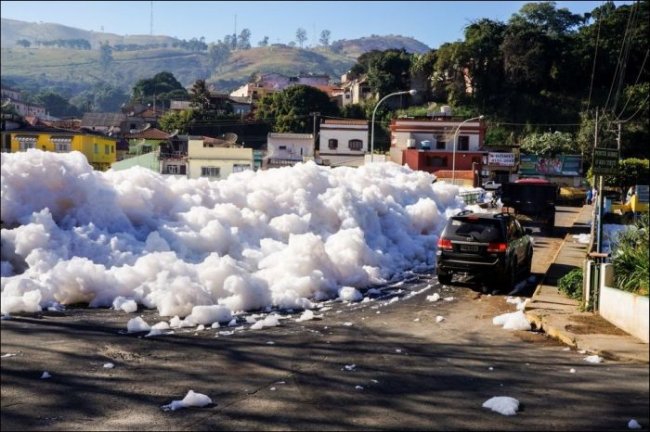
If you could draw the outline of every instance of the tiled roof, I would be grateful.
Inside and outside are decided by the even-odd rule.
[[[101,127],[120,126],[120,123],[126,120],[126,115],[122,113],[85,113],[82,119],[81,127]]]
[[[322,124],[341,125],[358,125],[365,126],[369,125],[367,120],[355,119],[325,119]]]
[[[169,138],[170,134],[158,129],[154,128],[150,128],[141,132],[130,134],[126,134],[124,138],[131,139],[145,139],[164,140]]]
[[[269,133],[267,138],[274,138],[295,139],[313,139],[313,135],[311,134],[288,133]]]

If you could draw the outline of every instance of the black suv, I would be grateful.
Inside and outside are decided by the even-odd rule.
[[[533,246],[529,236],[531,229],[524,230],[512,214],[502,213],[474,213],[470,211],[464,211],[450,218],[438,242],[437,259],[437,275],[440,283],[450,284],[454,273],[464,273],[480,277],[482,281],[500,291],[510,290],[514,285],[519,274],[530,275],[533,253]]]

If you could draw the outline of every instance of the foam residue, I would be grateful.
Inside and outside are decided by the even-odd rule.
[[[232,313],[269,307],[309,309],[322,300],[336,298],[357,301],[359,290],[395,279],[410,269],[435,266],[435,252],[439,234],[449,216],[464,208],[456,186],[432,182],[434,176],[391,163],[374,163],[355,169],[322,167],[310,162],[291,167],[236,173],[221,181],[164,176],[139,167],[117,172],[95,172],[80,152],[56,153],[31,149],[25,152],[1,154],[1,175],[2,263],[1,313],[36,312],[56,302],[63,304],[87,303],[91,307],[111,307],[133,313],[134,305],[157,309],[160,316],[193,316],[194,325],[212,323],[216,316],[197,317],[194,307],[221,305]]]

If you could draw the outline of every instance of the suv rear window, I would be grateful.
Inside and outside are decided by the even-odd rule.
[[[471,220],[465,218],[461,219],[452,218],[446,228],[444,237],[450,240],[459,240],[466,241],[471,238],[474,241],[487,243],[492,242],[503,241],[504,237],[502,230],[502,225],[500,220],[481,219]]]

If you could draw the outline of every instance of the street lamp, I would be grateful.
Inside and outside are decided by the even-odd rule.
[[[390,97],[398,95],[407,94],[414,95],[418,92],[413,89],[406,91],[401,91],[392,93],[385,96],[377,103],[373,111],[371,125],[371,157],[370,161],[373,162],[374,152],[374,131],[375,117],[376,111],[379,105],[385,100]]]
[[[458,125],[455,131],[454,136],[453,146],[452,159],[452,184],[455,184],[455,158],[457,142],[458,133],[462,125],[468,122],[475,120],[481,120],[485,117],[482,115],[478,115],[480,116],[476,117],[465,120]]]

